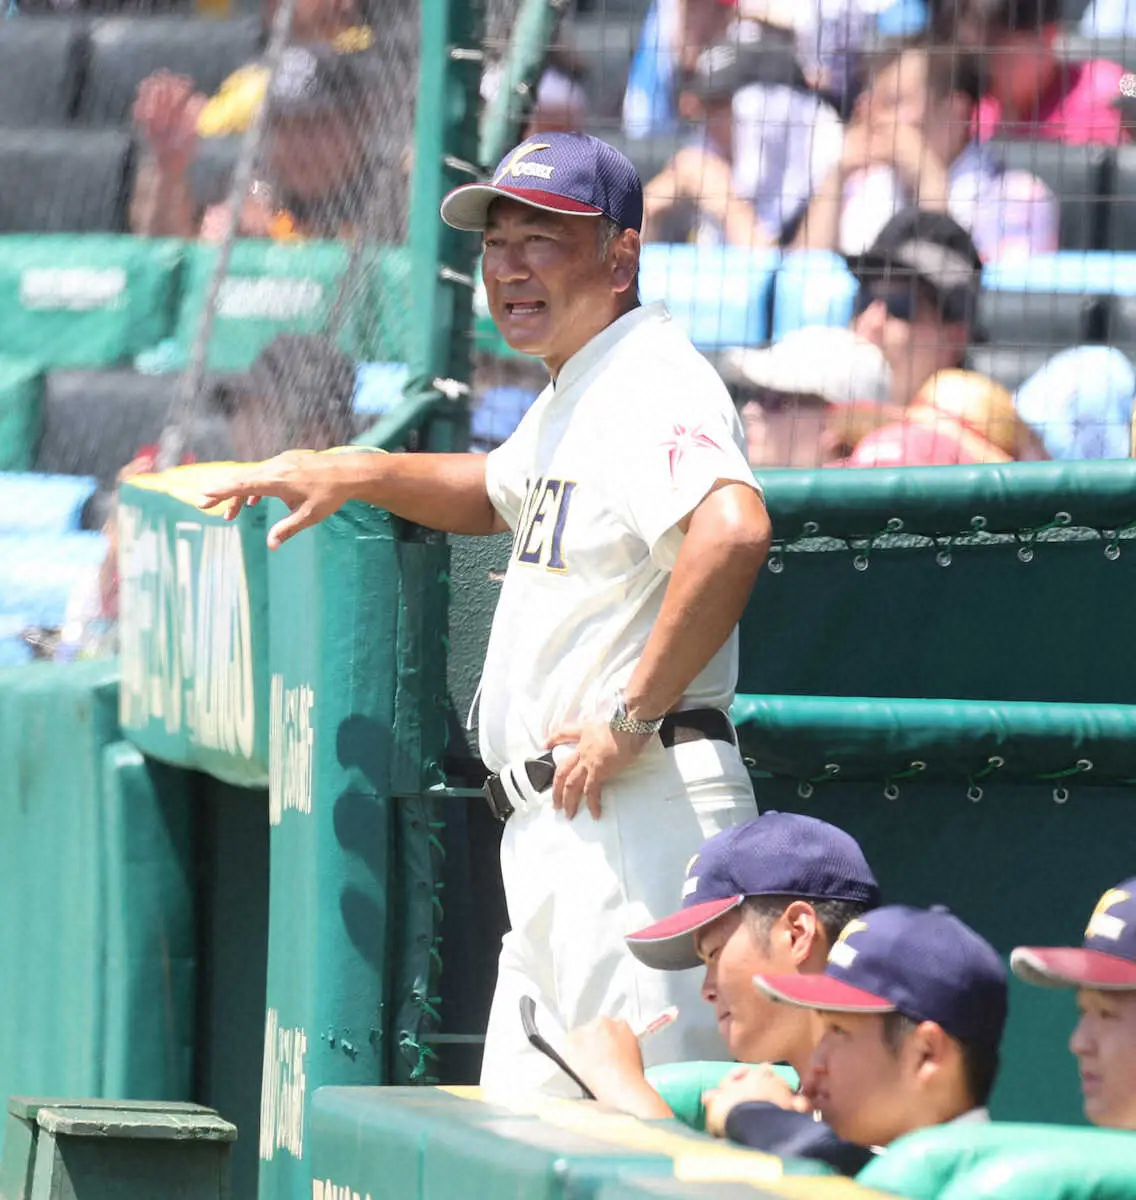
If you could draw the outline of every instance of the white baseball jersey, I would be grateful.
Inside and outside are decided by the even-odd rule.
[[[609,712],[616,690],[628,682],[658,615],[668,579],[684,537],[676,524],[692,511],[720,478],[756,486],[744,453],[744,430],[723,383],[659,303],[623,315],[570,358],[528,411],[513,435],[487,458],[487,491],[492,504],[514,531],[513,548],[494,619],[483,676],[479,714],[481,756],[491,770],[540,753],[548,736],[557,726]],[[738,674],[736,630],[689,687],[680,707],[730,707]]]

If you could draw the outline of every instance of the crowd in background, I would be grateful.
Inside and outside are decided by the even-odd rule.
[[[616,122],[593,109],[593,80],[569,50],[554,47],[535,93],[525,133],[578,129],[616,137],[641,165],[636,149],[662,145],[673,151],[645,175],[645,241],[835,253],[847,258],[860,285],[850,337],[816,331],[781,348],[734,347],[718,363],[744,414],[754,466],[885,465],[1127,456],[1135,376],[1126,356],[1102,346],[1067,348],[1012,395],[997,382],[964,369],[967,349],[983,336],[975,309],[984,266],[1058,250],[1060,201],[1038,176],[1006,165],[991,138],[1119,145],[1129,140],[1121,65],[1101,59],[1075,63],[1059,52],[1064,29],[1057,0],[936,0],[925,10],[906,0],[655,0],[646,11]],[[225,233],[224,207],[195,194],[194,162],[211,139],[243,130],[267,96],[265,150],[237,222],[240,235],[280,239],[364,236],[378,173],[367,133],[372,81],[381,69],[365,6],[354,0],[301,0],[283,63],[273,80],[255,63],[235,73],[212,98],[198,94],[190,81],[160,71],[140,86],[133,116],[147,151],[133,191],[132,226],[140,234],[219,238]],[[485,357],[479,362],[473,432],[475,448],[488,449],[506,437],[543,383],[539,367]],[[954,279],[903,262],[927,238],[956,259]],[[1094,0],[1082,19],[1085,29],[1116,28],[1118,14]],[[483,96],[492,97],[499,69],[491,64],[483,75]],[[860,382],[870,359],[874,387],[865,393]],[[907,239],[889,224],[905,213]],[[400,170],[409,172],[412,144],[406,144]],[[824,345],[823,372],[818,378],[816,348]]]

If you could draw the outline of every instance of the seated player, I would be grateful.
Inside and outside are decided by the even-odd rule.
[[[999,1048],[1007,1011],[1007,976],[996,950],[948,910],[890,906],[872,911],[848,923],[833,946],[823,974],[759,974],[754,981],[766,996],[797,1009],[819,1013],[821,1033],[803,1077],[803,1090],[821,1118],[839,1138],[876,1151],[915,1129],[962,1120],[988,1120],[986,1105],[999,1065]]]
[[[757,971],[819,973],[839,930],[878,901],[878,885],[856,841],[849,834],[819,819],[796,814],[768,812],[708,840],[689,867],[680,911],[626,938],[631,951],[648,966],[661,970],[686,970],[704,966],[703,998],[715,1007],[720,1031],[730,1055],[745,1063],[785,1062],[802,1074],[814,1047],[814,1023],[810,1014],[773,1004],[752,986]],[[600,1100],[644,1118],[671,1116],[671,1110],[645,1079],[638,1043],[627,1022],[602,1018],[570,1033],[564,1055]],[[774,1095],[792,1104],[790,1089],[775,1077],[760,1071],[730,1084],[731,1097]]]
[[[1028,983],[1055,988],[1076,988],[1079,1019],[1068,1044],[1079,1065],[1086,1118],[1097,1126],[1136,1131],[1136,876],[1105,892],[1091,915],[1080,947],[1017,947],[1010,956],[1013,972]]]

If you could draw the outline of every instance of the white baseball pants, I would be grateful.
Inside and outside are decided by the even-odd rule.
[[[519,999],[527,994],[535,1000],[539,1032],[563,1053],[563,1033],[599,1015],[624,1019],[637,1029],[673,1003],[681,1009],[678,1021],[643,1042],[644,1064],[727,1057],[711,1006],[701,999],[702,968],[679,972],[654,971],[640,964],[625,947],[624,936],[679,909],[688,864],[708,837],[757,815],[751,782],[737,749],[725,742],[702,739],[665,749],[655,740],[634,765],[603,787],[601,819],[595,821],[583,806],[573,821],[552,808],[551,791],[534,797],[506,823],[501,850],[502,873],[511,929],[503,940],[497,983],[488,1024],[481,1083],[486,1090],[513,1097],[531,1091],[577,1097],[580,1091],[551,1061],[527,1044],[519,1018]]]

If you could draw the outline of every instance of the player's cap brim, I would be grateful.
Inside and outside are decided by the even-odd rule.
[[[555,193],[537,189],[505,187],[489,184],[467,184],[454,189],[442,201],[440,211],[442,219],[452,227],[467,231],[483,231],[487,223],[489,206],[497,199],[506,198],[515,200],[539,210],[579,216],[602,216],[602,209]]]
[[[645,928],[627,936],[625,940],[634,957],[652,969],[673,971],[690,969],[701,965],[701,960],[695,950],[694,931],[704,927],[741,904],[745,895],[739,895],[705,902],[685,908]]]
[[[1010,961],[1013,972],[1025,982],[1044,987],[1083,987],[1092,989],[1125,991],[1136,990],[1136,962],[1100,951],[1075,947],[1018,947],[1012,952]]]
[[[770,998],[786,1004],[824,1011],[851,1013],[885,1013],[895,1011],[896,1005],[869,992],[823,974],[803,975],[759,975],[754,976],[754,984]]]

